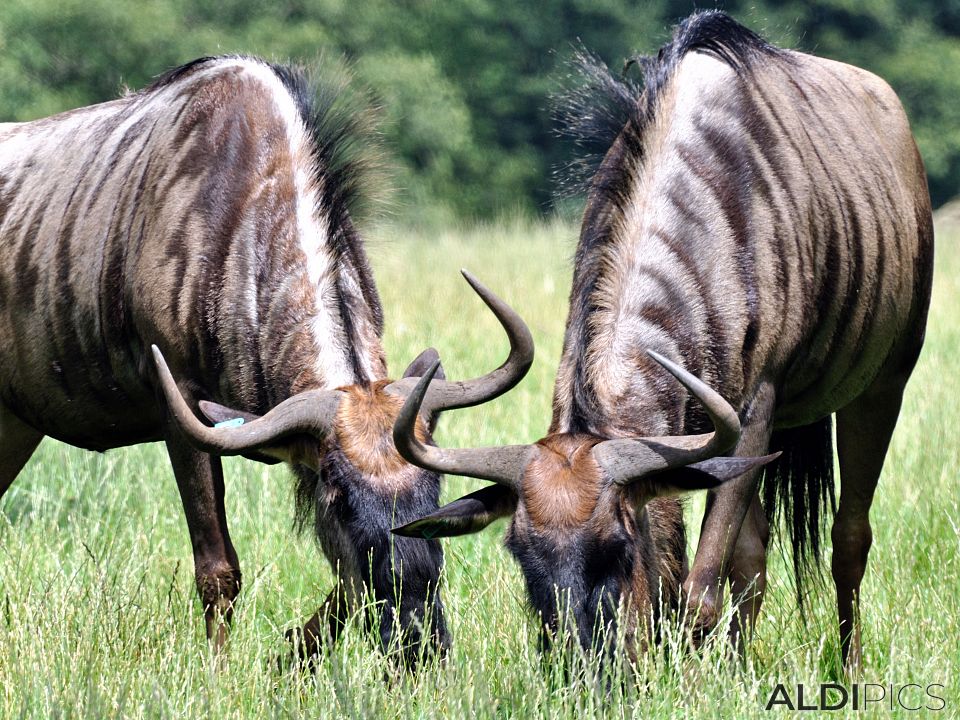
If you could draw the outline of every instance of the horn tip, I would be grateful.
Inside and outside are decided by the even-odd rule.
[[[665,357],[651,348],[647,348],[646,353],[653,359],[660,364],[666,366],[671,362]]]
[[[654,361],[671,374],[680,379],[680,374],[684,373],[683,369],[679,365],[660,353],[648,347],[646,350],[647,355],[653,359]]]
[[[424,517],[401,526],[397,527],[391,529],[391,533],[396,536],[413,538],[427,540],[435,539],[437,530],[431,525],[433,525],[427,517]]]
[[[428,378],[428,381],[433,379],[441,365],[441,361],[438,356],[438,358],[432,362],[426,373],[424,377]]]
[[[478,286],[483,287],[476,277],[470,271],[465,268],[460,269],[461,274],[466,281],[476,290]]]
[[[156,344],[151,344],[151,351],[154,361],[155,365],[159,368],[166,367],[165,359],[162,353],[159,348]]]

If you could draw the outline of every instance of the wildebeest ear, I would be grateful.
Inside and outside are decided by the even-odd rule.
[[[409,365],[403,373],[403,377],[422,377],[432,366],[436,362],[440,361],[439,355],[437,350],[433,348],[427,348],[418,355]],[[444,380],[445,374],[441,365],[434,377],[435,379]]]
[[[392,530],[394,534],[409,537],[429,539],[458,536],[478,532],[497,519],[512,515],[517,505],[517,495],[509,488],[499,485],[493,485],[467,495],[438,509],[429,515]]]
[[[433,348],[427,348],[418,355],[410,364],[404,372],[403,377],[422,377],[436,362],[440,362],[438,351]],[[440,413],[436,412],[430,415],[427,423],[428,429],[431,434],[435,431]],[[445,374],[441,363],[434,376],[434,379],[445,380]]]
[[[775,460],[782,453],[778,452],[769,455],[758,457],[717,457],[687,466],[673,469],[650,476],[636,484],[646,486],[646,495],[655,497],[670,496],[698,490],[711,489]]]
[[[230,408],[211,401],[202,400],[199,404],[200,412],[215,425],[222,423],[228,423],[237,422],[240,418],[246,423],[261,417],[255,414]],[[289,459],[289,454],[286,449],[274,451],[268,448],[253,452],[243,453],[242,457],[266,464],[276,464]]]
[[[226,423],[241,417],[246,423],[261,417],[255,414],[230,408],[211,401],[202,400],[199,404],[200,411],[206,418],[215,424],[222,423]]]

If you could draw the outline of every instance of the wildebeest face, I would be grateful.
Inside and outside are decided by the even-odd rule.
[[[558,637],[576,640],[584,650],[611,649],[620,604],[648,605],[645,559],[652,555],[640,546],[650,538],[637,524],[644,504],[658,493],[617,486],[606,477],[591,451],[602,439],[583,435],[559,434],[544,438],[533,445],[517,491],[503,486],[491,486],[469,495],[395,531],[403,536],[432,538],[476,532],[500,517],[511,517],[505,545],[521,566],[531,607],[540,619],[543,648],[549,648]],[[683,557],[672,559],[679,565]]]
[[[400,648],[408,663],[415,661],[422,641],[427,638],[433,647],[446,648],[449,643],[438,587],[443,560],[442,550],[438,542],[425,542],[392,537],[388,531],[399,518],[413,518],[437,508],[439,496],[439,475],[407,466],[392,477],[365,474],[349,461],[339,447],[324,455],[320,472],[314,480],[316,491],[316,531],[325,554],[338,571],[341,589],[355,600],[365,600],[359,593],[368,592],[377,603],[378,632],[385,650]],[[389,487],[395,481],[403,484],[395,491]]]
[[[615,625],[619,600],[628,596],[635,555],[635,536],[627,531],[626,523],[633,521],[623,512],[620,493],[603,482],[603,474],[589,451],[598,440],[586,436],[554,435],[541,440],[526,467],[506,540],[506,546],[522,567],[529,600],[541,623],[542,646],[548,649],[558,637],[578,640],[583,649],[598,648]]]
[[[371,592],[379,605],[379,633],[384,647],[389,649],[395,640],[409,662],[415,658],[424,635],[435,645],[445,649],[449,642],[438,588],[443,557],[438,541],[424,543],[391,536],[389,530],[399,522],[407,522],[438,509],[440,484],[439,474],[410,465],[398,455],[392,441],[392,428],[403,399],[387,391],[388,380],[368,385],[345,388],[333,433],[321,459],[315,487],[317,533],[327,557],[340,568],[341,583]],[[437,419],[418,420],[418,434],[427,441]],[[417,372],[416,360],[404,376]]]
[[[438,587],[443,560],[441,546],[435,541],[426,543],[390,535],[391,528],[437,510],[439,502],[440,479],[437,473],[411,465],[398,454],[392,441],[392,429],[404,398],[390,390],[390,380],[337,388],[340,397],[329,432],[320,437],[305,435],[289,437],[249,454],[249,458],[283,460],[292,464],[298,479],[298,502],[301,515],[313,515],[317,536],[326,556],[337,571],[341,600],[336,604],[338,617],[327,618],[332,623],[340,623],[371,594],[378,607],[379,634],[385,649],[401,648],[408,663],[414,661],[425,636],[433,647],[445,648],[449,643]],[[213,423],[238,416],[238,412],[206,401],[200,407]],[[408,367],[403,377],[417,376],[437,358],[436,351],[427,350]],[[438,415],[417,420],[417,436],[428,443]]]
[[[583,434],[555,433],[531,445],[446,450],[423,443],[416,430],[417,415],[434,367],[424,375],[407,398],[393,432],[398,451],[413,464],[433,470],[492,480],[498,483],[466,496],[431,514],[394,530],[399,535],[432,539],[475,532],[499,517],[513,516],[506,545],[522,566],[531,603],[542,618],[548,639],[554,631],[570,629],[585,650],[597,647],[597,640],[611,640],[606,635],[624,604],[631,608],[626,636],[631,637],[637,612],[656,611],[661,582],[675,595],[686,563],[682,519],[677,503],[661,499],[692,490],[713,488],[775,458],[722,458],[739,439],[740,425],[736,412],[715,391],[666,358],[651,352],[652,357],[679,380],[703,404],[716,429],[708,434],[672,437],[602,438]],[[565,627],[565,617],[576,621],[576,629]],[[442,404],[432,403],[429,408],[442,409]]]

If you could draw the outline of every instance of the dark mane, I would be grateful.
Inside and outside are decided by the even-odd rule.
[[[594,390],[587,378],[583,351],[592,345],[592,325],[584,320],[596,310],[592,305],[594,289],[603,271],[602,253],[598,251],[610,238],[611,222],[629,198],[633,183],[633,171],[644,155],[644,134],[655,116],[662,93],[686,54],[697,51],[711,55],[743,75],[749,73],[754,64],[765,58],[788,56],[721,11],[705,11],[692,14],[676,27],[672,40],[654,55],[630,57],[618,78],[599,58],[583,50],[576,54],[570,78],[577,82],[555,98],[554,115],[559,122],[561,135],[570,137],[581,155],[558,174],[560,192],[569,195],[588,192],[589,198],[576,255],[565,348],[577,336],[572,345],[580,349],[573,372],[570,431],[598,433],[602,412]],[[640,69],[639,83],[625,75],[633,65]],[[615,142],[621,143],[615,152],[610,152]]]
[[[329,74],[299,66],[270,65],[292,97],[312,140],[314,173],[319,193],[318,200],[320,215],[327,218],[328,241],[339,266],[353,268],[359,282],[365,304],[372,314],[378,336],[382,336],[384,321],[382,307],[362,240],[352,220],[366,208],[370,178],[379,158],[370,151],[378,147],[379,140],[372,123],[373,108],[359,93],[349,91],[347,78],[342,72]],[[301,531],[325,521],[317,513],[319,506],[317,494],[322,486],[317,473],[295,465],[295,525]],[[340,313],[347,337],[354,338],[357,332],[351,319],[366,308],[349,307],[351,295],[345,292],[343,284],[350,281],[342,271],[338,274]],[[360,352],[361,342],[348,342],[348,351],[356,377],[362,377]],[[330,470],[342,470],[350,465],[345,461],[331,464]]]
[[[170,69],[159,75],[148,85],[141,92],[147,94],[162,89],[191,74],[201,66],[221,58],[210,56],[205,56],[191,61],[180,66]]]
[[[621,74],[616,77],[599,57],[582,48],[575,53],[568,78],[570,85],[554,97],[553,112],[560,135],[570,138],[581,155],[556,173],[561,194],[577,194],[593,186],[594,191],[614,190],[603,181],[610,179],[596,176],[602,159],[622,131],[630,151],[641,152],[644,131],[654,117],[662,91],[685,56],[694,51],[706,53],[725,63],[739,73],[745,72],[760,58],[784,54],[780,50],[721,11],[711,10],[691,14],[675,28],[673,38],[654,55],[637,55],[627,59]],[[640,82],[627,77],[634,65],[639,70]]]
[[[172,85],[211,63],[232,59],[241,59],[263,64],[275,74],[292,98],[311,140],[312,152],[312,172],[317,190],[317,216],[326,222],[327,243],[338,269],[339,311],[349,341],[346,348],[355,376],[362,379],[364,362],[358,354],[364,350],[353,318],[369,314],[380,337],[383,331],[383,311],[362,239],[353,220],[371,204],[370,190],[375,169],[379,168],[379,138],[373,123],[377,110],[364,94],[350,87],[348,73],[329,61],[315,68],[267,63],[259,59],[237,55],[201,58],[170,70],[159,76],[142,92],[146,94]],[[315,511],[318,479],[314,472],[297,472],[297,523],[304,528]],[[356,299],[354,283],[359,284],[363,301]]]
[[[323,68],[310,68],[299,65],[269,65],[293,98],[312,140],[316,176],[320,193],[318,200],[324,215],[329,217],[331,238],[342,230],[338,223],[361,214],[370,201],[370,175],[377,163],[378,134],[373,122],[378,111],[362,91],[351,87],[351,79],[343,69],[330,67],[332,63],[325,63]],[[345,238],[336,238],[335,242],[344,242]]]
[[[328,242],[336,260],[352,266],[358,275],[365,300],[373,314],[378,333],[382,333],[383,314],[361,239],[354,226],[354,219],[364,213],[372,203],[372,178],[379,167],[379,137],[372,122],[378,111],[362,92],[350,88],[348,73],[325,62],[322,70],[293,65],[270,64],[256,58],[238,55],[199,58],[160,74],[142,93],[149,94],[178,82],[210,63],[232,59],[247,60],[264,64],[272,70],[290,94],[311,137],[313,152],[313,172],[318,190],[318,214],[327,220]],[[345,321],[348,325],[353,309],[343,308]]]
[[[380,168],[379,137],[373,121],[378,111],[362,92],[350,88],[348,75],[325,67],[323,72],[299,66],[270,65],[292,97],[312,139],[314,172],[319,192],[318,201],[321,215],[327,218],[328,241],[338,263],[350,265],[357,274],[365,301],[373,315],[378,336],[383,332],[383,311],[363,244],[353,220],[365,211],[370,203],[373,177]],[[350,318],[360,309],[341,307],[347,335],[353,334]],[[358,344],[350,343],[350,353],[355,354]],[[359,359],[353,358],[355,367],[359,374]],[[340,297],[344,303],[345,294],[341,292]]]

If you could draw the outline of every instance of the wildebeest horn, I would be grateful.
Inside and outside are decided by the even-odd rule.
[[[677,378],[704,407],[714,426],[714,432],[696,435],[607,440],[594,446],[592,451],[596,460],[614,482],[625,485],[649,474],[686,466],[723,454],[733,448],[740,438],[741,428],[739,418],[733,407],[708,385],[681,367],[652,350],[647,353],[657,362]]]
[[[319,390],[302,392],[283,401],[260,418],[236,426],[208,427],[197,418],[187,405],[158,347],[153,344],[152,351],[163,391],[173,418],[195,447],[209,453],[220,455],[233,455],[277,444],[281,438],[297,434],[306,434],[316,437],[322,437],[330,430],[341,396],[341,392]]]
[[[487,448],[447,449],[424,445],[416,438],[415,425],[421,405],[440,363],[436,361],[425,375],[421,377],[407,397],[395,423],[393,434],[395,445],[401,456],[412,464],[438,472],[487,479],[519,491],[520,479],[532,449],[529,445],[519,445]]]
[[[481,377],[459,382],[437,380],[432,383],[426,393],[424,404],[424,412],[431,412],[468,407],[484,403],[509,391],[524,377],[532,364],[534,356],[534,343],[530,332],[525,322],[510,306],[494,294],[467,271],[461,270],[462,275],[498,319],[506,332],[510,343],[510,354],[501,366]],[[416,383],[416,378],[405,378],[391,384],[387,389],[403,396],[409,395]]]

